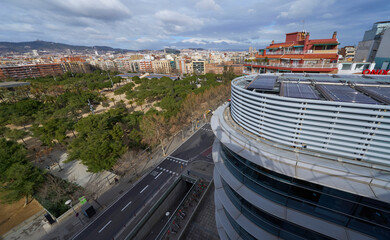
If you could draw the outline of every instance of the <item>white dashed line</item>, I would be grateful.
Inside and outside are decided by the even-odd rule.
[[[99,230],[99,233],[105,229],[112,221],[111,220],[104,226],[103,227],[103,228]]]
[[[176,160],[182,162],[188,162],[188,160],[185,160],[178,158],[170,156],[166,158],[172,161]]]
[[[121,211],[122,211],[128,207],[132,202],[131,200],[128,204],[123,207]]]
[[[162,172],[166,172],[173,175],[180,175],[174,171],[162,168],[160,168],[161,172],[154,178],[157,179],[159,177]],[[184,165],[184,163],[182,163],[180,164]],[[185,165],[187,165],[186,163]]]
[[[209,129],[201,128],[203,130],[213,132],[213,131]]]
[[[161,171],[154,179],[157,179],[162,173]]]
[[[145,188],[140,191],[140,193],[144,192],[148,187],[149,186],[148,184]]]

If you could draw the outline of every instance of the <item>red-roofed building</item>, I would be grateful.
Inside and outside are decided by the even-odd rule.
[[[337,73],[338,49],[339,42],[336,38],[337,34],[335,31],[331,39],[319,39],[309,40],[310,36],[309,33],[302,32],[286,33],[286,39],[284,43],[276,43],[272,42],[269,46],[264,49],[259,50],[259,54],[256,55],[256,61],[245,64],[247,72],[306,72],[329,73]]]

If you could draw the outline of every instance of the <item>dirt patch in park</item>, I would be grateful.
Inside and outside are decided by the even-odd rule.
[[[12,204],[6,204],[0,203],[0,236],[4,234],[13,228],[29,218],[43,209],[42,207],[35,199],[29,203],[25,208],[24,206],[25,200],[24,198]],[[5,193],[0,193],[1,195]]]

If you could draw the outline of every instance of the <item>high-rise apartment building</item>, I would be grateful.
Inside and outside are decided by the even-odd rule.
[[[376,67],[377,69],[388,70],[390,69],[390,63],[389,65],[390,59],[390,28],[389,28],[384,31],[381,42],[379,46],[374,60],[376,64]]]
[[[196,74],[200,75],[205,74],[205,61],[199,60],[197,61],[192,61],[193,68],[193,72]]]
[[[152,64],[153,72],[156,73],[171,73],[172,71],[171,65],[171,61],[167,60],[154,60]]]
[[[354,61],[355,54],[356,52],[356,48],[353,46],[346,46],[344,47],[339,50],[339,54],[342,56],[344,61],[350,61],[348,62]]]
[[[213,147],[216,219],[219,236],[224,239],[390,239],[390,78],[386,76],[326,75],[316,74],[288,74],[270,75],[266,74],[244,76],[233,80],[231,86],[231,105],[226,104],[218,108],[212,117],[211,124],[216,137]]]
[[[2,74],[0,74],[0,79],[13,79],[18,80],[28,78],[34,78],[38,77],[51,76],[60,75],[64,73],[63,68],[61,64],[37,64],[35,65],[12,66],[10,66],[0,67]]]
[[[145,73],[149,73],[153,72],[153,70],[152,61],[150,60],[140,60],[139,63],[139,71]]]
[[[363,61],[372,62],[374,61],[378,51],[378,49],[382,41],[385,31],[390,28],[390,21],[384,21],[380,22],[375,22],[371,30],[366,31],[364,35],[363,40],[358,44],[357,49],[355,56],[355,61]],[[387,41],[390,41],[390,39],[387,39]]]

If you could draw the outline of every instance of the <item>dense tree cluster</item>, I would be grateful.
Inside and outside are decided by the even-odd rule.
[[[4,138],[0,138],[0,185],[1,183],[0,191],[4,191],[6,195],[2,195],[2,201],[7,202],[12,202],[18,200],[22,197],[26,197],[26,204],[28,201],[29,197],[33,195],[43,180],[43,176],[40,170],[34,167],[26,158],[27,152],[23,146],[13,141],[9,141]]]
[[[115,84],[120,82],[122,78],[117,76],[118,72],[114,72],[97,70],[92,73],[72,73],[68,72],[60,76],[50,77],[52,76],[36,78],[28,79],[27,81],[31,82],[33,88],[37,88],[38,91],[46,93],[50,92],[51,87],[53,86],[57,87],[60,86],[64,89],[72,88],[74,87],[84,89],[94,90],[98,90],[112,87],[111,82]]]
[[[126,151],[127,147],[141,147],[140,143],[141,141],[140,135],[138,127],[140,114],[139,112],[129,113],[126,108],[122,106],[118,106],[117,108],[112,109],[105,113],[96,115],[91,115],[85,118],[80,119],[75,126],[75,129],[78,133],[76,138],[71,143],[69,147],[69,160],[79,159],[87,166],[89,171],[94,172],[111,169],[116,162],[117,158]]]
[[[112,87],[112,83],[121,83],[121,78],[116,76],[111,72],[97,71],[90,74],[75,74],[67,73],[61,76],[30,79],[31,85],[13,89],[0,89],[0,142],[1,146],[0,159],[0,173],[6,173],[0,176],[0,180],[7,190],[7,201],[11,201],[23,196],[31,196],[42,181],[49,182],[58,187],[65,183],[57,182],[49,177],[43,177],[41,172],[32,166],[26,158],[26,151],[23,146],[13,141],[24,141],[26,136],[30,135],[35,139],[39,139],[42,144],[49,147],[60,145],[68,150],[69,156],[69,161],[79,159],[87,166],[89,171],[96,172],[112,169],[118,159],[128,150],[136,151],[150,147],[160,145],[164,152],[164,145],[165,139],[174,134],[184,126],[197,119],[201,118],[209,108],[214,107],[227,99],[230,93],[230,81],[235,77],[231,69],[226,68],[223,74],[209,74],[194,76],[188,76],[180,80],[175,81],[167,77],[148,79],[141,79],[137,76],[133,77],[132,81],[114,90],[115,95],[125,94],[130,107],[122,102],[115,102],[114,107],[96,114],[82,115],[90,111],[90,106],[95,107],[101,103],[103,107],[108,108],[107,99],[100,90]],[[54,198],[54,193],[63,194],[46,186],[39,198],[45,202],[45,194]],[[10,129],[8,124],[26,127]],[[66,187],[70,192],[77,191],[70,185]],[[134,104],[144,111],[134,111]],[[144,110],[147,105],[149,111]]]

